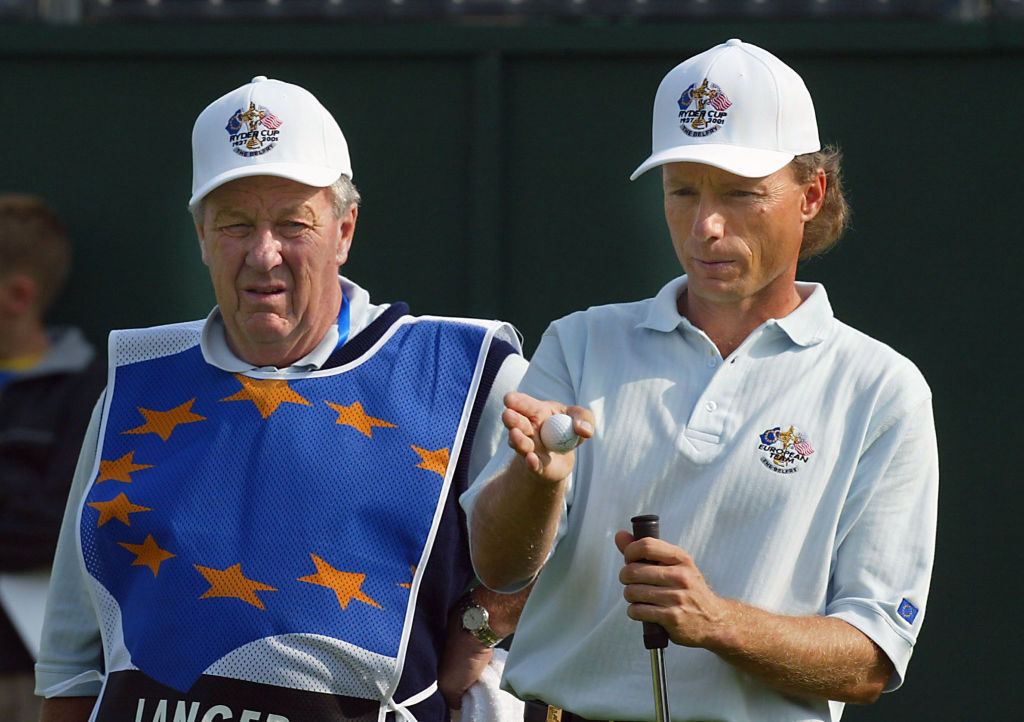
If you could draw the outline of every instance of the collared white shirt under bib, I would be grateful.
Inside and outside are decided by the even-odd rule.
[[[533,396],[591,408],[596,416],[595,435],[578,449],[559,536],[520,620],[505,671],[504,686],[524,698],[537,698],[592,719],[654,720],[650,664],[638,623],[628,618],[618,575],[623,562],[613,540],[616,530],[629,529],[632,515],[660,514],[661,536],[689,552],[715,592],[784,615],[833,615],[859,628],[888,654],[896,667],[890,690],[902,681],[924,615],[934,548],[938,468],[930,389],[914,365],[895,351],[836,320],[821,285],[797,284],[804,302],[785,318],[764,322],[725,360],[708,337],[677,312],[676,300],[687,284],[685,276],[670,282],[651,300],[591,308],[556,321],[547,330],[519,389]],[[787,698],[707,651],[670,645],[665,655],[673,718],[738,722],[798,722],[839,719],[841,703]],[[504,447],[461,500],[470,515],[476,493],[511,457]]]

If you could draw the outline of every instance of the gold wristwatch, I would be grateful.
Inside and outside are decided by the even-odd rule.
[[[489,625],[489,611],[474,600],[471,594],[467,594],[460,605],[459,618],[463,629],[471,634],[479,641],[489,647],[493,647],[500,643],[503,638],[497,635]]]

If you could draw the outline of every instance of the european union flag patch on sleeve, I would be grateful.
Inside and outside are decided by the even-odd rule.
[[[904,598],[901,603],[898,609],[898,614],[909,624],[913,624],[914,621],[919,611],[917,607]]]

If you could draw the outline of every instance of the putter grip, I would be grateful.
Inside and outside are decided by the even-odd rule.
[[[642,515],[631,518],[634,539],[639,539],[649,537],[660,538],[659,519],[658,515]],[[664,628],[654,622],[643,622],[643,633],[644,645],[647,650],[666,648],[669,640],[668,635]]]

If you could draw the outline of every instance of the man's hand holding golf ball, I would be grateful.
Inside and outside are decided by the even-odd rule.
[[[505,410],[501,419],[509,431],[508,440],[509,446],[516,451],[533,474],[549,481],[558,482],[566,478],[573,468],[575,447],[594,434],[594,418],[591,410],[577,406],[567,406],[554,401],[539,400],[519,392],[511,392],[505,396]]]

